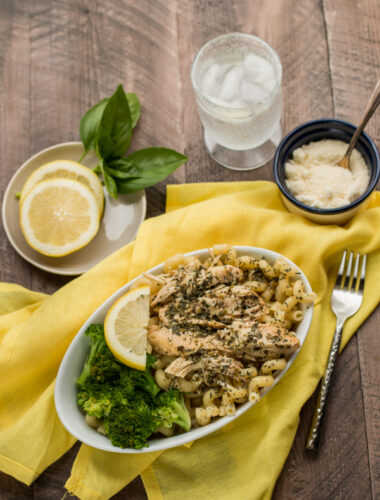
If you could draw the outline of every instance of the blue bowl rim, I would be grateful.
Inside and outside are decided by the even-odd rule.
[[[352,209],[362,203],[372,192],[375,188],[380,176],[380,159],[378,150],[373,140],[366,132],[362,132],[361,137],[363,137],[369,144],[374,153],[376,160],[374,165],[368,167],[374,170],[374,175],[367,188],[361,196],[348,205],[336,208],[329,209],[315,208],[302,203],[285,190],[278,174],[279,164],[279,155],[284,146],[294,134],[306,127],[316,124],[345,125],[355,130],[356,126],[349,122],[340,119],[332,118],[325,118],[308,121],[298,126],[289,132],[281,141],[276,150],[273,161],[273,171],[276,183],[284,196],[295,205],[301,209],[314,214],[325,215],[337,214],[345,212]],[[304,144],[308,144],[306,140]]]

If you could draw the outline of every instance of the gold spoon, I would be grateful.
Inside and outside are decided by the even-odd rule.
[[[351,140],[348,147],[346,152],[342,159],[336,164],[350,170],[349,164],[350,156],[355,146],[357,141],[361,134],[364,128],[374,112],[380,103],[380,78],[375,87],[365,111],[364,115]]]

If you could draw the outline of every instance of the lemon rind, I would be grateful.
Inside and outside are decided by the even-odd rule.
[[[41,171],[47,167],[54,164],[65,163],[69,164],[73,170],[67,169],[73,172],[77,169],[79,175],[81,171],[85,177],[87,173],[93,180],[93,185],[90,181],[90,189],[93,193],[97,201],[99,212],[99,220],[104,212],[104,194],[103,187],[97,174],[91,170],[93,169],[72,160],[62,159],[60,160],[55,160],[45,163],[34,170],[29,176],[25,182],[20,195],[20,203],[24,200],[28,193],[39,183],[54,178],[65,178],[63,177],[52,177],[44,180],[43,177],[35,182],[32,181],[37,178]],[[60,168],[64,169],[66,167],[62,166]]]
[[[132,368],[140,370],[145,370],[146,364],[146,351],[142,356],[137,355],[120,343],[114,335],[110,335],[108,327],[109,323],[115,320],[118,312],[123,306],[126,297],[136,293],[136,299],[140,296],[142,291],[147,292],[142,294],[150,296],[150,287],[146,285],[142,285],[128,291],[115,302],[108,311],[104,323],[105,340],[109,348],[115,357],[124,364]],[[144,329],[147,333],[147,328],[141,325],[141,329]]]

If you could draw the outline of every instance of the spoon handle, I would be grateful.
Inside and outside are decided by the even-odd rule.
[[[376,85],[366,108],[361,122],[357,128],[349,144],[348,148],[346,152],[345,157],[349,157],[356,144],[357,141],[364,128],[376,109],[380,103],[380,78]]]

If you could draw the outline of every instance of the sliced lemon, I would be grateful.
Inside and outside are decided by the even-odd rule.
[[[147,328],[149,320],[150,286],[143,285],[128,292],[124,295],[111,307],[106,316],[104,325],[105,339],[108,346],[115,357],[128,366],[140,370],[144,370],[146,365],[147,333]]]
[[[21,203],[27,194],[35,185],[41,181],[50,179],[51,178],[63,178],[75,180],[87,186],[94,194],[98,203],[99,213],[99,218],[102,214],[104,205],[104,193],[102,185],[98,177],[91,169],[73,161],[67,160],[57,160],[45,164],[38,168],[29,176],[24,185],[20,197]]]
[[[28,193],[20,205],[20,223],[22,231],[29,245],[37,251],[47,256],[60,257],[78,250],[87,244],[97,233],[99,226],[98,204],[93,193],[86,185],[74,180],[59,178],[54,178],[37,183]]]

